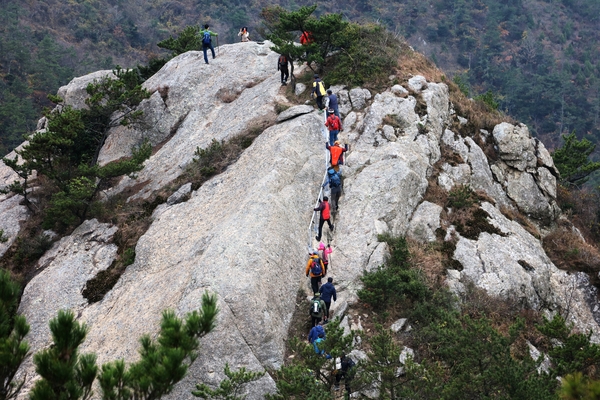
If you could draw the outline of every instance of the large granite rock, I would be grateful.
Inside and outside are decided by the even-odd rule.
[[[114,78],[115,76],[112,70],[101,70],[88,74],[84,76],[75,78],[68,84],[58,89],[57,96],[63,99],[63,103],[62,104],[71,106],[75,109],[87,108],[85,101],[89,96],[86,90],[87,86],[95,81],[99,81],[106,77]]]
[[[578,278],[576,274],[570,274],[555,267],[543,250],[541,243],[516,222],[508,220],[491,204],[484,202],[481,207],[489,214],[489,222],[499,229],[504,235],[481,233],[477,241],[460,237],[453,257],[462,264],[463,270],[448,274],[449,286],[460,292],[463,283],[472,282],[492,295],[516,300],[524,306],[553,313],[559,312],[563,315],[568,315],[569,322],[573,322],[581,331],[593,330],[595,342],[600,340],[599,330],[585,297],[585,293],[579,288]]]
[[[271,127],[259,136],[234,165],[204,184],[188,201],[168,207],[160,213],[136,246],[136,259],[102,301],[88,306],[81,306],[81,279],[64,285],[71,289],[68,295],[49,282],[60,284],[67,276],[62,268],[68,264],[58,249],[52,254],[57,268],[48,267],[26,290],[21,309],[32,320],[45,322],[61,307],[71,307],[79,311],[81,320],[91,328],[81,351],[97,353],[100,363],[120,358],[137,359],[138,339],[144,332],[153,335],[157,332],[162,309],[174,309],[179,316],[198,308],[205,290],[218,295],[220,312],[216,330],[203,339],[199,357],[184,380],[166,399],[192,399],[191,390],[198,381],[216,384],[224,378],[223,369],[226,362],[233,368],[244,366],[252,370],[278,367],[282,364],[287,331],[295,306],[295,297],[306,260],[306,239],[304,227],[308,226],[310,215],[307,211],[316,197],[323,171],[322,156],[324,152],[320,130],[322,121],[313,112]],[[274,381],[267,375],[252,387],[248,399],[261,399],[274,389]],[[49,340],[36,325],[30,334],[45,340],[34,340],[32,348],[34,353]],[[38,307],[42,283],[47,284],[45,307]],[[79,268],[87,270],[96,264],[90,260],[81,260]],[[77,254],[84,255],[86,243],[80,243]],[[76,236],[65,240],[79,243]],[[102,258],[110,264],[110,256]]]
[[[169,139],[146,163],[144,169],[137,174],[137,179],[124,178],[114,192],[144,182],[144,187],[136,196],[144,198],[176,178],[193,158],[196,147],[205,148],[214,140],[221,141],[230,139],[248,130],[260,120],[275,120],[274,106],[278,102],[283,103],[288,102],[280,93],[279,77],[273,67],[276,63],[278,54],[270,50],[269,43],[250,42],[220,46],[220,55],[208,65],[204,64],[202,52],[193,51],[182,54],[171,60],[158,72],[144,83],[144,87],[154,94],[139,105],[145,116],[143,129],[116,128],[109,136],[100,154],[99,163],[104,164],[130,154],[131,148],[147,138],[154,145]],[[244,68],[239,67],[242,59],[244,63]]]
[[[86,282],[99,272],[109,267],[116,256],[118,247],[112,243],[113,235],[118,231],[116,227],[101,223],[94,219],[86,221],[81,225],[70,235],[57,242],[38,262],[37,267],[40,271],[25,287],[18,311],[26,317],[31,329],[26,339],[31,347],[31,353],[20,370],[20,376],[27,374],[26,389],[30,388],[34,376],[31,355],[49,345],[51,340],[48,322],[56,316],[59,310],[66,309],[72,310],[79,319],[88,302],[82,295]],[[93,325],[93,321],[87,321],[89,325]],[[20,394],[27,395],[27,390]]]

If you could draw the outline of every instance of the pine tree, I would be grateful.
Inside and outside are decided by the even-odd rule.
[[[561,136],[564,141],[563,146],[552,153],[553,160],[561,175],[561,182],[567,185],[579,185],[586,182],[590,174],[600,168],[600,162],[593,162],[588,157],[594,152],[596,145],[591,142],[586,138],[579,140],[576,138],[575,131],[570,134]]]
[[[212,389],[205,384],[197,384],[196,386],[197,390],[192,391],[193,396],[205,399],[222,400],[244,400],[247,396],[239,394],[246,384],[257,380],[264,376],[265,372],[257,372],[247,371],[244,366],[237,371],[233,371],[229,368],[229,364],[225,365],[224,372],[227,378],[221,382],[218,388]]]
[[[0,270],[0,400],[14,399],[19,392],[24,382],[17,382],[13,381],[15,374],[28,353],[29,349],[29,344],[23,339],[29,331],[29,326],[24,317],[16,314],[18,302],[21,290],[19,285],[11,279],[10,273],[4,270]]]
[[[140,361],[126,367],[123,360],[102,365],[102,371],[98,379],[103,393],[103,400],[124,400],[132,398],[138,400],[151,400],[158,399],[171,392],[176,383],[180,381],[186,374],[189,367],[197,358],[197,350],[199,346],[199,339],[214,329],[216,318],[218,311],[216,297],[205,292],[202,298],[202,306],[200,312],[195,311],[187,315],[184,321],[176,317],[173,311],[167,311],[163,312],[160,332],[156,341],[152,341],[148,335],[141,337]]]
[[[88,329],[85,325],[77,322],[73,312],[69,310],[60,310],[55,318],[50,321],[50,328],[53,340],[53,346],[34,355],[34,363],[36,367],[36,372],[43,378],[36,382],[30,395],[30,400],[88,399],[92,393],[92,385],[97,374],[96,355],[92,354],[79,355],[78,348],[85,339]]]

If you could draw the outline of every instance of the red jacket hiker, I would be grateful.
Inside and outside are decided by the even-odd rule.
[[[316,237],[316,240],[319,241],[321,240],[322,232],[322,227],[326,221],[328,225],[331,232],[332,230],[333,232],[334,226],[330,221],[330,206],[328,200],[329,200],[327,196],[324,196],[323,199],[319,205],[319,207],[315,208],[314,211],[320,211],[320,216],[318,234]]]

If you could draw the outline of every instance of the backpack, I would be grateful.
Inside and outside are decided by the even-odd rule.
[[[340,122],[338,117],[334,115],[334,116],[330,118],[329,123],[331,130],[338,130],[339,132],[340,126]]]
[[[282,67],[287,67],[288,61],[286,57],[287,56],[281,55],[279,58],[279,65]]]
[[[316,92],[317,96],[325,96],[326,92],[324,88],[323,82],[319,80],[319,81],[314,82],[316,83]]]
[[[208,31],[204,31],[202,39],[202,43],[203,45],[207,45],[211,44],[211,35],[209,31],[207,30]]]
[[[333,174],[329,174],[329,181],[330,187],[339,187],[341,184],[341,180],[339,174],[338,175],[335,171]]]
[[[319,299],[315,299],[312,301],[311,310],[311,315],[315,315],[316,316],[320,314],[321,312],[321,303],[320,305],[321,300]]]
[[[312,260],[312,264],[310,270],[314,277],[315,276],[321,276],[323,272],[321,265],[320,258],[315,258]]]

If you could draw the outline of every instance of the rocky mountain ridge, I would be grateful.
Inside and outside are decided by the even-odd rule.
[[[117,228],[94,220],[86,221],[69,236],[58,241],[38,262],[39,273],[26,286],[19,309],[32,325],[28,339],[34,352],[49,345],[48,322],[60,308],[70,308],[91,328],[82,351],[97,353],[100,364],[118,358],[137,359],[138,338],[144,333],[156,334],[161,311],[168,308],[180,315],[198,308],[205,289],[218,295],[220,311],[216,330],[203,339],[200,357],[168,399],[192,398],[190,390],[198,381],[214,384],[221,380],[224,364],[256,370],[276,368],[284,362],[285,343],[298,289],[309,290],[303,276],[307,246],[316,246],[314,241],[307,242],[306,232],[324,171],[323,115],[305,105],[295,106],[280,87],[276,66],[277,55],[269,49],[269,44],[241,43],[221,47],[221,54],[209,65],[204,65],[201,52],[189,52],[175,58],[144,84],[154,94],[140,105],[147,126],[143,129],[116,128],[110,135],[100,157],[104,164],[129,154],[131,146],[146,139],[159,147],[135,179],[124,178],[108,194],[137,189],[131,198],[145,198],[176,179],[191,161],[196,148],[238,136],[255,122],[269,119],[272,123],[225,172],[210,179],[182,203],[161,205],[155,212],[150,229],[137,241],[135,262],[127,268],[113,289],[100,301],[89,305],[81,293],[87,280],[110,266],[117,253],[112,241]],[[565,312],[580,330],[592,329],[596,341],[600,330],[593,314],[586,276],[559,271],[545,254],[539,239],[505,215],[508,210],[523,213],[542,225],[551,226],[561,214],[556,202],[556,168],[543,144],[532,138],[524,125],[499,124],[472,137],[460,130],[468,121],[454,111],[447,85],[416,76],[377,94],[361,88],[336,87],[344,124],[340,139],[352,146],[343,168],[344,190],[331,239],[334,248],[331,271],[340,294],[333,313],[340,318],[355,300],[362,272],[382,264],[387,252],[386,244],[378,241],[378,234],[405,235],[424,242],[443,240],[454,243],[455,268],[446,270],[446,282],[458,295],[470,281],[494,295],[517,297],[522,305],[550,313]],[[466,184],[488,198],[479,205],[490,228],[473,238],[465,237],[451,221],[454,210],[436,202],[432,188],[446,192]],[[0,196],[1,227],[12,241],[26,213],[17,196]],[[68,104],[81,104],[84,85],[107,71],[79,79],[58,91]],[[249,398],[257,399],[274,390],[274,382],[268,374],[250,388]],[[31,387],[33,366],[30,358],[20,373],[27,374],[27,387]],[[294,106],[276,119],[274,110],[276,103]],[[1,186],[15,178],[0,164]]]

